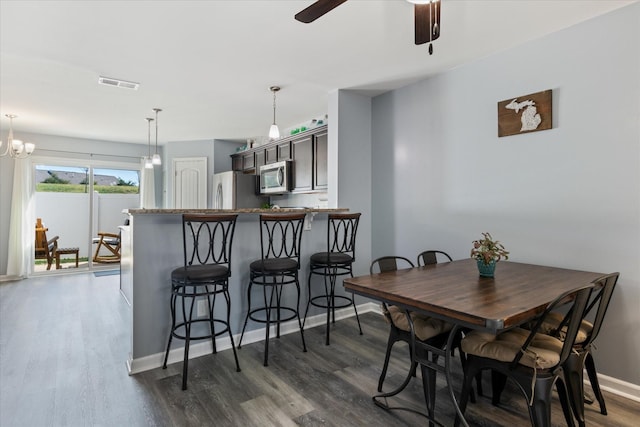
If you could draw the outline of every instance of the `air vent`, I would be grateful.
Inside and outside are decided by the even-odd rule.
[[[100,76],[98,80],[99,84],[110,86],[119,87],[128,89],[137,90],[139,86],[139,83],[131,82],[112,78],[104,77]]]

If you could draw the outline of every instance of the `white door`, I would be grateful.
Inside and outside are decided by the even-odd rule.
[[[207,209],[207,157],[201,158],[179,158],[173,159],[174,181],[173,185],[174,193],[173,202],[175,209]]]

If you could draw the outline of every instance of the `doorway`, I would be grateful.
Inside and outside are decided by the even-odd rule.
[[[177,209],[203,209],[207,208],[207,157],[199,158],[179,158],[173,159],[173,178],[174,176],[173,187],[174,194],[173,201],[173,207]]]
[[[140,171],[138,165],[106,162],[95,164],[57,159],[38,159],[33,164],[35,189],[34,196],[34,207],[36,222],[36,248],[33,269],[34,274],[85,270],[114,269],[119,268],[119,226],[123,224],[126,217],[122,210],[140,207]],[[46,244],[37,244],[44,236],[38,233],[46,233]],[[43,228],[37,228],[38,220]]]

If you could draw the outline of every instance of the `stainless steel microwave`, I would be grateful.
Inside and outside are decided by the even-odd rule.
[[[291,177],[292,161],[283,161],[261,166],[259,170],[260,192],[262,194],[282,194],[290,191],[292,182]]]

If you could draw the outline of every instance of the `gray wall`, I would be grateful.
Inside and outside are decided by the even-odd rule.
[[[328,152],[329,206],[347,208],[352,212],[362,212],[358,229],[356,245],[356,261],[353,268],[356,275],[368,274],[371,258],[372,224],[372,212],[371,207],[372,189],[370,184],[372,175],[371,164],[372,155],[371,138],[371,98],[347,91],[330,92],[328,113],[331,121],[328,128]]]
[[[244,144],[236,141],[218,140],[209,140],[182,141],[168,142],[164,148],[165,157],[163,161],[162,170],[162,181],[158,180],[162,185],[163,198],[164,204],[157,203],[158,207],[173,208],[173,196],[172,161],[177,158],[200,157],[207,157],[207,208],[212,206],[211,181],[214,173],[222,172],[231,170],[231,160],[229,156],[235,152],[236,148]]]
[[[247,143],[240,143],[242,142],[223,140],[214,140],[214,164],[213,173],[215,174],[232,170],[232,162],[230,156],[235,153],[237,148]]]
[[[640,165],[640,4],[634,4],[598,18],[372,99],[372,254],[376,256],[394,253],[414,258],[421,249],[443,249],[457,259],[468,257],[471,241],[487,230],[506,245],[514,261],[533,263],[602,272],[620,271],[621,277],[600,336],[596,356],[599,373],[640,385],[640,371],[637,366],[640,341]],[[546,89],[553,89],[553,130],[497,138],[497,102]]]

